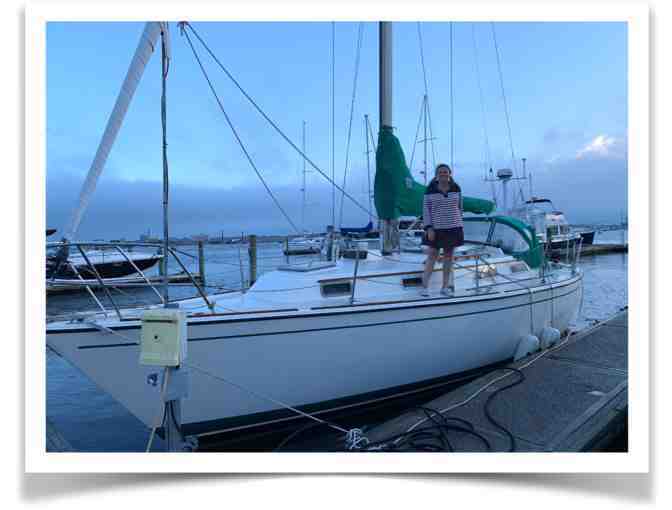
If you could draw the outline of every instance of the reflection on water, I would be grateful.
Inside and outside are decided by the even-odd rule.
[[[149,432],[146,427],[109,396],[101,391],[80,372],[54,353],[47,351],[47,416],[77,451],[144,451]],[[575,327],[581,328],[612,315],[628,304],[627,274],[628,254],[609,254],[583,258],[580,264],[584,273],[584,301]],[[211,245],[206,247],[206,270],[208,288],[211,292],[218,288],[239,288],[241,280],[241,265],[243,279],[248,279],[249,275],[246,267],[247,253],[245,246],[240,251],[237,246]],[[90,308],[92,299],[82,293],[49,297],[47,305],[47,314],[53,314]],[[285,262],[280,243],[259,246],[259,272],[268,271]],[[114,296],[126,305],[155,301],[156,297],[151,291],[125,291]],[[178,289],[171,289],[171,299],[195,294],[191,286]],[[197,272],[198,264],[195,258],[183,257],[190,270]],[[161,439],[156,437],[153,450],[164,449]],[[196,247],[182,247],[181,249],[195,257]],[[168,270],[177,271],[172,264]],[[292,257],[292,261],[298,261],[300,257]],[[601,242],[619,242],[615,239]],[[613,235],[621,236],[619,231]]]

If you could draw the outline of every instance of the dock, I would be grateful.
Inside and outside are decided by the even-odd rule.
[[[628,253],[628,244],[610,243],[600,243],[598,244],[581,245],[581,257],[614,253]],[[561,259],[566,256],[567,251],[563,248],[559,248],[557,249],[553,249],[550,253],[551,258],[559,258]]]
[[[590,245],[583,245],[581,249],[581,256],[587,256],[603,254],[612,253],[628,253],[628,244],[592,244]]]
[[[572,335],[565,341],[545,351],[534,354],[506,366],[523,372],[524,378],[519,384],[513,385],[519,377],[518,373],[507,369],[497,369],[428,403],[424,407],[443,412],[446,422],[456,427],[446,433],[451,446],[456,451],[478,452],[486,451],[569,452],[598,451],[608,449],[610,444],[627,434],[628,390],[627,350],[628,315],[626,309],[610,319]],[[425,410],[415,409],[366,431],[366,436],[372,444],[401,434],[433,425]],[[474,435],[455,429],[473,426]],[[486,405],[495,423],[486,415]],[[434,421],[443,421],[438,415],[433,415]],[[427,443],[426,437],[417,441]],[[478,435],[487,439],[487,445]]]
[[[86,291],[86,286],[94,290],[102,288],[99,282],[94,279],[80,280],[70,279],[68,280],[58,279],[53,281],[47,280],[46,285],[47,294],[52,294],[66,292]],[[103,279],[103,283],[109,287],[128,288],[143,287],[147,287],[147,283],[140,275],[136,276]],[[191,285],[191,281],[188,275],[184,273],[178,273],[167,276],[169,285],[178,285],[182,284]],[[163,276],[153,276],[147,278],[152,285],[161,285],[163,282]],[[201,277],[198,273],[192,276],[197,283],[201,284]]]

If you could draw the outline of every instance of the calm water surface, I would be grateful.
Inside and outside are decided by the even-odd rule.
[[[119,404],[100,390],[77,369],[51,351],[47,351],[46,359],[47,381],[47,416],[77,451],[144,451],[150,431]],[[609,254],[583,258],[580,264],[584,272],[584,301],[575,328],[580,329],[596,321],[608,318],[628,304],[627,283],[628,254]],[[236,246],[208,245],[205,250],[207,284],[209,293],[221,289],[240,288],[242,259],[243,279],[250,278],[246,268],[247,250]],[[82,293],[54,296],[50,296],[47,302],[47,315],[94,308],[91,298]],[[285,262],[280,243],[259,244],[259,272],[268,271]],[[127,306],[157,301],[152,291],[127,291],[115,294],[115,299]],[[597,234],[595,242],[618,243],[623,239],[623,232],[616,231]],[[171,290],[171,298],[187,297],[194,294],[194,288],[186,286]],[[191,270],[197,272],[197,259],[184,256],[183,260]],[[163,450],[164,446],[160,438],[156,437],[153,450]],[[196,247],[180,247],[183,251],[195,257]],[[174,263],[169,265],[169,272],[177,271]],[[299,262],[301,257],[292,257],[292,262]],[[105,303],[102,293],[99,298]]]

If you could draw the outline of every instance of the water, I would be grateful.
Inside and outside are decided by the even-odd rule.
[[[77,451],[144,451],[149,434],[148,429],[113,399],[101,391],[78,370],[49,350],[46,357],[47,373],[47,416]],[[580,265],[584,273],[584,300],[575,327],[579,329],[611,316],[628,304],[627,282],[628,254],[608,254],[582,258]],[[210,245],[205,247],[206,271],[208,290],[211,292],[218,288],[240,288],[241,277],[238,246]],[[48,297],[47,314],[53,314],[95,307],[90,298],[82,293]],[[259,274],[286,262],[279,243],[259,244],[258,255]],[[128,291],[115,297],[121,303],[128,306],[138,302],[156,302],[157,298],[152,292],[146,291]],[[622,231],[599,233],[595,241],[610,243],[621,242]],[[192,286],[171,290],[171,298],[195,295]],[[243,279],[250,279],[246,267],[247,251],[244,246],[240,252],[243,263]],[[198,260],[182,257],[189,269],[197,272]],[[155,437],[153,450],[162,450],[164,446],[160,438]],[[180,247],[184,252],[196,256],[197,247]],[[292,263],[312,258],[311,256],[291,257]],[[169,263],[169,271],[177,269]]]

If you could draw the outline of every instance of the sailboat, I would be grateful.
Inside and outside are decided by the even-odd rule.
[[[319,237],[311,237],[306,234],[305,222],[306,208],[306,175],[307,171],[305,158],[302,158],[303,167],[302,168],[302,184],[301,191],[302,195],[301,216],[301,228],[303,235],[287,239],[283,248],[284,255],[300,255],[317,254],[321,253],[324,243],[324,239]],[[302,152],[306,154],[306,123],[304,120],[302,131]]]
[[[449,298],[439,293],[440,278],[433,278],[430,297],[419,294],[424,255],[399,251],[398,219],[402,215],[419,215],[424,187],[412,179],[401,146],[392,129],[392,23],[380,22],[380,122],[376,154],[375,205],[381,228],[381,248],[365,250],[364,257],[335,258],[328,262],[284,266],[261,275],[247,291],[212,295],[172,302],[187,313],[188,358],[182,367],[190,371],[190,390],[181,407],[182,433],[196,435],[223,433],[243,434],[304,419],[295,410],[319,416],[418,393],[524,355],[540,346],[534,341],[567,331],[578,310],[582,292],[582,273],[576,266],[546,261],[533,229],[516,218],[492,215],[492,202],[465,196],[465,209],[475,215],[465,219],[465,244],[455,250],[455,295]],[[146,308],[136,308],[115,316],[101,313],[46,324],[46,343],[151,428],[162,396],[156,368],[139,364],[141,320]],[[159,34],[155,24],[148,23],[138,51],[151,51]],[[138,76],[143,69],[133,68],[128,72]]]

